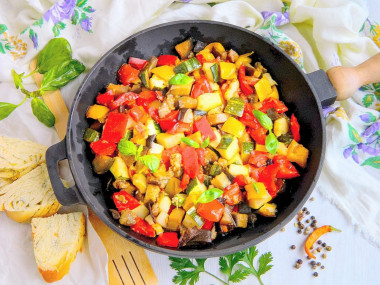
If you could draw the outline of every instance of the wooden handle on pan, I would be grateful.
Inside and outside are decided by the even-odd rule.
[[[347,99],[353,95],[360,87],[367,84],[372,83],[380,82],[380,53],[378,53],[361,64],[355,67],[346,67],[340,66],[334,67],[328,70],[327,74],[337,93],[337,100],[343,100]]]

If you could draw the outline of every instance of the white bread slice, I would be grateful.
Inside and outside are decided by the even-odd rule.
[[[34,217],[46,217],[55,214],[61,206],[55,196],[52,188],[47,170],[46,164],[42,162],[42,164],[12,183],[0,188],[0,210],[5,211],[9,217],[18,222],[29,222]]]
[[[45,161],[45,155],[47,147],[34,142],[22,140],[19,139],[0,136],[0,178],[12,179],[13,180],[17,179],[23,175],[27,173],[40,164]]]
[[[69,271],[71,263],[75,260],[78,251],[82,249],[83,242],[85,234],[85,217],[83,213],[79,212],[64,214],[57,214],[47,218],[33,218],[31,222],[35,257],[39,271],[46,282],[54,282],[63,278]]]

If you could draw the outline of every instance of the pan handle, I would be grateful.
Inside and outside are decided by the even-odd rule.
[[[337,96],[336,92],[327,75],[325,71],[321,70],[317,70],[317,71],[307,74],[307,75],[311,82],[321,103],[322,107],[325,107],[330,105],[334,103],[337,97]]]
[[[59,176],[58,166],[58,162],[62,160],[67,158],[66,149],[66,142],[64,138],[62,141],[48,148],[46,155],[46,162],[51,183],[55,194],[60,204],[67,206],[78,204],[85,204],[85,203],[76,186],[75,185],[67,189],[62,182]]]

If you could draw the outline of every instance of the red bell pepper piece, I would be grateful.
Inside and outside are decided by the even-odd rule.
[[[239,186],[237,183],[233,183],[225,188],[224,190],[223,197],[224,198],[226,199],[226,203],[231,206],[236,205],[242,201],[243,201],[243,196]]]
[[[198,54],[197,53],[196,58],[200,63],[201,64],[203,65],[203,63],[207,62],[203,55],[202,54]]]
[[[118,210],[120,212],[126,209],[132,210],[140,206],[140,202],[134,197],[125,191],[122,191],[114,193],[112,197],[116,207]]]
[[[158,124],[159,122],[161,128],[163,131],[167,131],[173,127],[177,122],[179,111],[179,110],[175,111],[171,111],[171,113],[170,113],[163,118],[161,118],[158,120]]]
[[[272,97],[271,97],[264,99],[264,101],[262,103],[262,108],[261,106],[260,111],[265,112],[267,112],[268,109],[273,108],[280,114],[285,112],[289,110],[288,109],[283,102]]]
[[[152,106],[149,106],[145,109],[149,115],[156,121],[160,120],[159,119],[158,109],[157,108]]]
[[[148,237],[155,237],[155,232],[154,228],[150,225],[144,220],[139,217],[136,216],[135,218],[136,222],[133,226],[129,227],[135,232]]]
[[[136,100],[136,104],[140,106],[147,106],[156,99],[156,93],[153,91],[142,91],[142,92],[138,94],[138,98]]]
[[[241,65],[238,71],[238,77],[240,85],[240,88],[242,92],[246,95],[249,95],[253,93],[253,88],[250,86],[248,81],[246,77],[247,77],[245,73],[245,66],[243,65]]]
[[[176,64],[179,60],[177,56],[173,55],[161,55],[159,56],[158,57],[157,66],[170,65],[176,65]]]
[[[98,96],[96,98],[96,102],[101,105],[108,106],[108,104],[112,102],[114,99],[114,95],[112,90],[110,90],[102,94],[100,93],[98,93]]]
[[[237,183],[240,187],[242,187],[248,184],[247,178],[243,175],[237,175],[233,181],[233,183]]]
[[[129,115],[137,122],[145,121],[143,120],[146,119],[146,115],[147,115],[143,108],[139,106],[135,106],[129,111]]]
[[[257,151],[251,151],[250,156],[248,162],[249,163],[256,167],[262,167],[267,165],[267,161],[269,160],[269,153],[265,152]]]
[[[252,105],[247,103],[245,106],[244,111],[242,117],[238,120],[248,127],[255,129],[259,128],[261,126],[256,118],[253,114],[253,111],[254,109]]]
[[[219,222],[222,217],[224,213],[225,209],[224,205],[221,203],[216,199],[208,203],[199,204],[198,208],[197,209],[197,213],[203,218],[209,221],[215,222]]]
[[[164,150],[161,157],[162,161],[166,167],[167,171],[171,165],[170,164],[170,158],[171,154],[178,153],[180,153],[180,147],[178,146],[174,146],[174,147],[167,149]]]
[[[193,147],[185,146],[182,150],[182,162],[184,170],[184,173],[188,174],[193,180],[200,172],[200,166],[198,162],[198,155],[196,151]]]
[[[109,114],[102,133],[101,139],[106,141],[111,142],[117,143],[124,137],[128,120],[128,116],[126,114],[120,113],[115,113],[111,112]]]
[[[212,141],[216,139],[216,136],[211,127],[209,122],[208,121],[205,116],[202,116],[202,118],[195,122],[194,123],[194,132],[200,131],[202,135],[202,139],[205,140],[206,140],[208,136],[211,142]]]
[[[207,230],[211,230],[214,224],[214,222],[206,220],[205,220],[203,225],[201,229]]]
[[[201,76],[198,80],[197,79],[193,86],[191,92],[191,97],[196,99],[196,98],[205,93],[209,93],[212,92],[212,89],[210,84],[205,76]]]
[[[203,148],[199,148],[197,149],[196,150],[196,151],[198,155],[198,163],[203,166],[205,166],[205,149]]]
[[[190,182],[190,176],[188,174],[184,173],[180,184],[180,188],[183,190],[184,190],[188,187],[187,186]]]
[[[138,80],[139,78],[139,70],[134,68],[129,64],[123,64],[120,68],[118,72],[118,78],[120,82],[124,85],[128,85]]]
[[[299,142],[300,138],[300,126],[296,117],[295,117],[293,113],[291,116],[290,125],[291,132],[293,136],[293,139],[297,142]]]
[[[279,169],[279,170],[276,177],[279,178],[289,179],[294,178],[300,176],[300,175],[295,166],[283,155],[277,155],[273,157],[274,164],[278,165]]]
[[[179,241],[178,236],[176,232],[164,232],[157,237],[156,241],[157,245],[161,246],[170,247],[178,247]]]
[[[111,156],[114,152],[116,148],[116,144],[111,142],[108,142],[103,140],[99,140],[95,142],[91,142],[90,147],[95,154],[100,155],[104,155]]]
[[[134,68],[139,69],[137,70],[141,70],[144,69],[145,65],[149,62],[148,61],[143,59],[132,57],[130,57],[128,63],[130,65]]]
[[[260,127],[256,129],[250,128],[248,131],[248,132],[253,140],[257,142],[259,144],[265,145],[265,142],[267,130],[262,127]]]
[[[273,198],[277,195],[278,189],[276,185],[276,177],[279,169],[278,165],[274,164],[270,164],[272,165],[267,166],[261,173],[259,177],[259,182],[261,182],[265,185],[268,192]]]
[[[137,94],[133,92],[126,92],[128,93],[124,93],[119,96],[112,102],[108,104],[108,108],[109,106],[110,110],[113,110],[117,108],[122,105],[126,105],[131,102],[138,98],[138,94]]]
[[[265,168],[266,167],[253,167],[253,166],[248,164],[249,168],[249,173],[250,177],[254,179],[256,181],[258,181],[261,173]]]
[[[186,123],[179,121],[173,127],[167,131],[167,133],[172,134],[178,133],[182,133],[191,134],[192,132],[192,124],[190,123]]]

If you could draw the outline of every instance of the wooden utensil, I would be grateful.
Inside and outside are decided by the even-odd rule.
[[[89,220],[100,237],[107,251],[109,260],[108,263],[109,285],[134,284],[153,285],[159,282],[152,268],[149,260],[144,250],[115,233],[107,226],[89,209]],[[55,116],[56,120],[55,127],[61,140],[65,137],[67,129],[67,124],[69,113],[59,90],[55,91],[45,92],[43,98],[46,104]],[[44,75],[34,72],[33,77],[39,88]],[[35,70],[36,66],[36,59],[30,63],[30,70]]]

